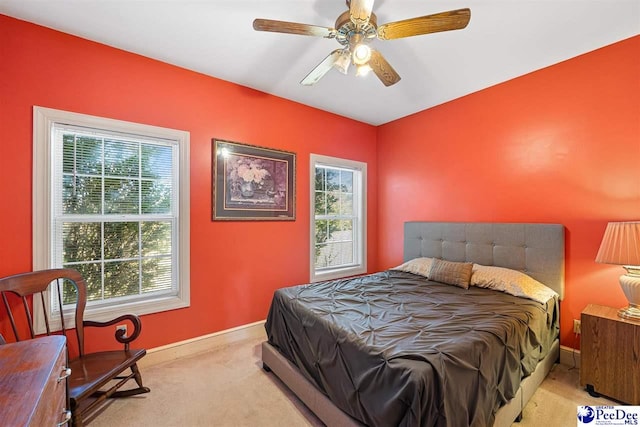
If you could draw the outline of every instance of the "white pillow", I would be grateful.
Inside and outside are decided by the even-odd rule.
[[[431,269],[433,258],[422,257],[420,258],[416,258],[406,262],[396,267],[392,268],[392,270],[398,270],[407,272],[423,276],[427,278],[429,277],[429,273]]]
[[[487,288],[504,292],[519,297],[531,299],[544,304],[550,299],[559,296],[556,292],[522,272],[506,268],[474,264],[471,279],[471,285],[483,288]]]

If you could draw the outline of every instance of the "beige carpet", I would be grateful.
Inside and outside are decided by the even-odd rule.
[[[143,370],[143,381],[152,389],[150,394],[112,401],[89,423],[90,427],[139,426],[270,426],[276,427],[317,426],[324,425],[300,403],[272,373],[267,373],[261,369],[260,354],[261,339],[251,339],[210,352],[157,365]],[[580,388],[578,370],[557,364],[524,410],[524,421],[513,426],[527,427],[532,426],[559,427],[576,425],[576,410],[578,405],[605,405],[614,403],[602,398],[593,398]]]

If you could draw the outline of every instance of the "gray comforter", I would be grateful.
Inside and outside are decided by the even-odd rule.
[[[472,287],[468,290],[427,280],[421,276],[392,270],[362,277],[279,289],[275,293],[266,324],[268,340],[341,409],[353,417],[370,426],[492,426],[495,411],[515,394],[522,378],[531,373],[537,362],[545,356],[558,333],[557,301],[551,299],[546,305],[494,291]]]

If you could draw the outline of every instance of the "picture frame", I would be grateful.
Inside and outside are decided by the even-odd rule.
[[[213,220],[253,221],[262,220],[271,220],[290,221],[295,220],[295,179],[296,153],[213,138],[212,141],[213,167],[212,182]]]

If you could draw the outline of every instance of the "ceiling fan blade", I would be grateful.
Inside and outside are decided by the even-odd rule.
[[[349,8],[350,14],[350,18],[353,23],[358,26],[364,26],[369,22],[372,12],[374,0],[351,0]]]
[[[290,22],[265,19],[255,19],[253,22],[253,26],[254,30],[261,31],[275,32],[292,34],[314,36],[328,38],[334,38],[337,33],[335,29],[326,27]]]
[[[371,68],[377,76],[382,82],[386,86],[390,86],[398,82],[401,78],[398,74],[378,51],[371,49],[371,57],[368,63]]]
[[[335,62],[340,57],[342,53],[342,49],[337,49],[332,52],[317,66],[300,82],[303,85],[309,86],[313,85],[319,81],[328,71],[332,69]]]
[[[384,40],[388,40],[439,32],[465,28],[469,22],[471,13],[470,9],[466,8],[420,17],[384,24],[378,27],[378,38]]]

